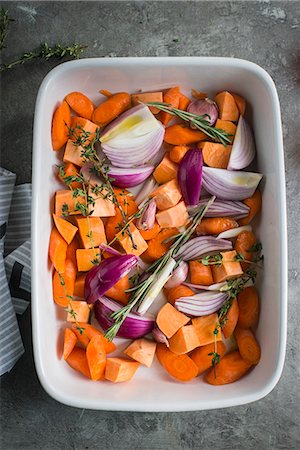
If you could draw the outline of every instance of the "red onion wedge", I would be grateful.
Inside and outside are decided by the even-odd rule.
[[[135,339],[140,338],[151,332],[155,325],[154,317],[146,316],[142,317],[132,312],[130,312],[126,317],[119,330],[116,336],[118,336],[130,339]],[[104,297],[97,300],[94,306],[95,316],[101,327],[105,331],[114,324],[114,320],[111,318],[111,314],[119,310],[123,306],[116,302],[105,297]]]
[[[253,134],[251,128],[245,119],[242,115],[240,115],[235,136],[234,140],[227,169],[230,170],[239,170],[243,169],[248,166],[253,160],[255,156],[255,146]]]
[[[205,190],[211,194],[221,199],[228,200],[243,200],[252,196],[256,189],[263,175],[258,173],[239,171],[230,171],[225,169],[213,168],[204,166],[203,169],[202,180]]]
[[[155,327],[152,331],[152,333],[153,337],[156,342],[165,344],[168,348],[169,347],[169,343],[167,338],[163,332],[157,327]]]
[[[175,305],[176,309],[188,315],[193,316],[204,316],[209,315],[219,310],[222,305],[229,295],[225,293],[215,292],[203,292],[190,297],[182,297],[175,301]]]
[[[92,268],[87,274],[85,280],[85,298],[88,303],[93,303],[104,295],[107,290],[108,290],[122,278],[130,272],[132,268],[136,266],[138,262],[137,256],[128,254],[129,255],[123,255],[113,256],[110,258],[104,260],[98,265]]]
[[[154,166],[150,166],[130,168],[124,168],[109,166],[108,171],[109,177],[113,179],[112,184],[121,188],[128,188],[136,186],[144,181],[151,175],[154,170]]]
[[[101,243],[99,247],[101,249],[99,250],[106,251],[108,253],[113,254],[111,255],[117,256],[122,255],[119,251],[115,249],[104,243]]]
[[[222,291],[222,287],[223,288],[228,284],[225,282],[217,283],[210,285],[199,285],[186,282],[182,283],[192,289],[202,290],[211,291]]]
[[[185,261],[181,261],[177,268],[174,270],[171,276],[167,282],[164,287],[168,289],[178,286],[183,283],[186,279],[188,274],[188,265]]]
[[[137,220],[136,225],[139,230],[148,230],[152,229],[155,223],[155,218],[157,207],[155,198],[152,198],[149,203],[147,207],[140,218]]]
[[[124,168],[131,168],[137,166],[142,166],[150,163],[162,146],[165,130],[163,125],[156,119],[147,106],[143,105],[139,105],[126,111],[105,128],[100,138],[103,151],[114,166]]]
[[[202,169],[203,165],[202,152],[199,148],[194,148],[189,150],[184,156],[180,163],[178,170],[178,182],[185,204],[192,207],[198,205],[200,195],[201,191],[202,181]]]
[[[222,239],[217,239],[211,236],[199,236],[190,240],[181,246],[177,254],[176,255],[176,259],[182,258],[185,261],[196,259],[206,254],[217,251],[228,250],[232,250],[232,242]]]
[[[214,202],[210,205],[206,213],[205,212],[205,217],[233,217],[236,219],[245,218],[249,213],[250,208],[244,203],[239,201],[219,200],[221,199],[216,198]],[[210,197],[204,197],[200,199],[197,209],[198,208],[204,207],[207,203]]]
[[[252,226],[250,225],[246,225],[244,226],[243,226],[227,230],[219,234],[216,238],[219,239],[230,239],[238,236],[241,232],[246,231],[252,231]]]

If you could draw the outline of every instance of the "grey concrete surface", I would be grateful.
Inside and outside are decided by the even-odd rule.
[[[271,394],[256,403],[234,408],[203,412],[161,414],[94,411],[74,409],[58,403],[49,397],[40,386],[34,370],[31,346],[30,313],[29,309],[19,320],[23,336],[26,352],[11,373],[1,378],[1,429],[0,446],[3,450],[26,449],[30,450],[95,449],[159,449],[168,450],[191,449],[295,449],[300,447],[299,415],[300,320],[299,309],[299,193],[300,189],[299,108],[299,75],[300,63],[299,40],[299,1],[260,1],[136,2],[1,2],[15,20],[12,24],[6,48],[2,53],[3,61],[8,61],[46,41],[50,44],[78,41],[88,44],[84,57],[145,56],[233,56],[250,60],[261,65],[271,74],[277,86],[282,110],[287,184],[289,248],[289,286],[288,343],[285,367],[280,381]],[[1,165],[17,173],[18,183],[31,180],[32,119],[37,90],[44,76],[57,62],[31,62],[3,74],[1,84]]]

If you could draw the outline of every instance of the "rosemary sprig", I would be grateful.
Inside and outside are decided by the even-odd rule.
[[[9,16],[8,10],[6,10],[2,7],[0,11],[0,50],[1,50],[6,47],[5,46],[4,44],[7,36],[10,22],[14,21]]]
[[[71,57],[77,59],[79,58],[81,54],[87,46],[76,43],[69,46],[64,46],[57,44],[52,47],[49,46],[47,42],[43,42],[37,50],[25,53],[16,60],[9,63],[3,63],[0,67],[0,72],[11,69],[17,65],[33,60],[40,59],[48,60],[52,58],[56,58]]]
[[[105,335],[107,339],[112,340],[116,335],[120,327],[128,314],[134,306],[140,304],[146,297],[155,283],[162,270],[171,258],[176,255],[181,245],[185,243],[190,237],[204,216],[207,210],[211,205],[215,199],[213,196],[204,207],[193,217],[189,226],[179,236],[166,253],[148,268],[145,272],[149,274],[149,277],[145,280],[137,285],[132,296],[127,305],[112,314],[111,317],[114,321],[114,324],[106,331]]]
[[[171,105],[167,103],[154,102],[150,102],[145,105],[150,106],[154,106],[162,111],[166,112],[172,115],[180,118],[184,121],[193,124],[196,128],[204,133],[211,138],[220,143],[224,145],[227,145],[231,143],[230,137],[233,136],[225,131],[225,130],[213,127],[209,123],[206,119],[210,115],[199,115],[178,109],[178,108],[171,107]]]

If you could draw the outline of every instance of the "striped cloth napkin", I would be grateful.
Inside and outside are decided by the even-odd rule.
[[[16,175],[0,167],[0,284],[1,288],[0,293],[0,376],[5,373],[11,370],[20,357],[25,352],[19,329],[16,314],[22,314],[26,309],[30,300],[31,281],[30,266],[31,251],[30,238],[30,231],[31,223],[30,219],[31,209],[31,184],[26,184],[15,186]]]

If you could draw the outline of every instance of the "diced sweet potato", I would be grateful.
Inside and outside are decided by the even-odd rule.
[[[153,361],[156,349],[156,343],[148,339],[142,338],[143,339],[138,339],[132,342],[124,351],[125,354],[135,360],[142,364],[146,365],[147,367],[151,366]]]
[[[140,363],[123,358],[107,358],[104,378],[115,383],[120,382],[130,381],[139,367]]]
[[[85,272],[90,270],[94,265],[93,261],[99,257],[99,250],[97,249],[77,249],[76,252],[77,267],[79,272]]]
[[[147,93],[143,93],[133,94],[131,95],[132,105],[134,106],[140,104],[140,103],[159,102],[161,103],[163,100],[163,93],[161,92],[145,92]],[[154,106],[150,106],[149,108],[152,113],[156,115],[160,112],[160,110]]]
[[[55,195],[55,214],[59,216],[66,216],[76,214],[81,214],[80,210],[76,206],[77,203],[85,205],[85,197],[81,196],[74,198],[71,190],[58,190]]]
[[[192,319],[192,323],[196,331],[201,346],[214,342],[214,332],[217,328],[219,333],[215,336],[217,341],[221,341],[222,339],[221,333],[218,327],[218,315],[215,313],[210,315],[194,318]]]
[[[64,153],[63,160],[65,162],[72,163],[80,167],[82,167],[85,163],[85,158],[81,156],[82,152],[84,152],[84,148],[81,146],[75,145],[73,141],[70,138],[67,142]]]
[[[232,148],[232,146],[228,145],[226,146],[219,143],[209,142],[204,142],[202,145],[202,149],[203,159],[204,163],[210,167],[226,169],[228,165],[229,160]]]
[[[147,251],[148,246],[147,242],[144,240],[139,231],[135,226],[132,222],[130,225],[130,231],[133,239],[134,245],[134,247],[131,238],[129,234],[125,232],[123,233],[121,232],[117,234],[117,236],[119,243],[125,251],[125,252],[129,254],[133,254],[137,256],[140,256],[146,249]]]
[[[160,210],[164,210],[172,207],[176,205],[180,201],[181,197],[181,193],[179,189],[178,184],[176,179],[172,179],[172,180],[168,182],[163,184],[150,194],[150,197],[154,197],[156,200],[157,208]]]
[[[179,329],[169,340],[169,346],[170,350],[177,354],[183,354],[187,353],[191,351],[200,345],[200,343],[195,327],[192,325],[186,325]]]
[[[214,281],[215,283],[219,283],[229,279],[238,277],[242,275],[243,271],[241,266],[239,262],[235,260],[237,253],[234,249],[233,251],[221,252],[222,257],[223,257],[221,265],[211,265]]]
[[[80,322],[87,323],[89,318],[90,312],[90,308],[88,304],[84,301],[82,301],[70,300],[68,309],[67,320],[69,322]]]
[[[156,215],[156,219],[161,228],[168,227],[180,227],[186,225],[189,219],[188,213],[184,202],[182,201],[174,206],[163,211],[159,211]]]
[[[242,116],[245,114],[246,106],[246,100],[241,96],[237,94],[231,92],[231,94],[234,98],[239,111]]]
[[[236,126],[233,122],[225,120],[217,119],[215,126],[217,128],[221,129],[225,131],[229,134],[233,136],[230,137],[231,142],[233,142],[236,131]]]
[[[167,183],[167,182],[177,178],[177,174],[178,166],[172,161],[170,159],[168,154],[166,154],[163,159],[153,172],[153,176],[158,183],[160,184]]]
[[[186,316],[180,312],[175,309],[170,303],[166,303],[160,310],[157,315],[156,322],[160,330],[165,334],[167,338],[171,338],[179,329],[185,325],[191,320]]]
[[[76,222],[77,222],[80,237],[82,245],[85,249],[94,247],[98,247],[102,243],[107,243],[104,227],[102,220],[98,217],[84,217],[80,218],[77,218]]]
[[[223,91],[216,95],[215,100],[218,106],[219,110],[219,118],[223,120],[236,121],[238,120],[239,116],[239,110],[237,106],[236,102],[234,98],[229,92],[225,91]]]
[[[79,275],[78,275],[75,281],[74,290],[74,291],[73,295],[77,297],[84,298],[84,290],[85,280],[86,274],[81,274]]]
[[[104,188],[101,192],[101,194],[93,192],[93,187],[89,185],[88,194],[88,195],[94,199],[96,204],[92,205],[92,204],[88,205],[89,211],[90,213],[92,210],[91,216],[100,217],[108,217],[115,216],[116,214],[115,207],[113,203],[110,198],[104,198],[106,195],[108,191],[107,192]]]

